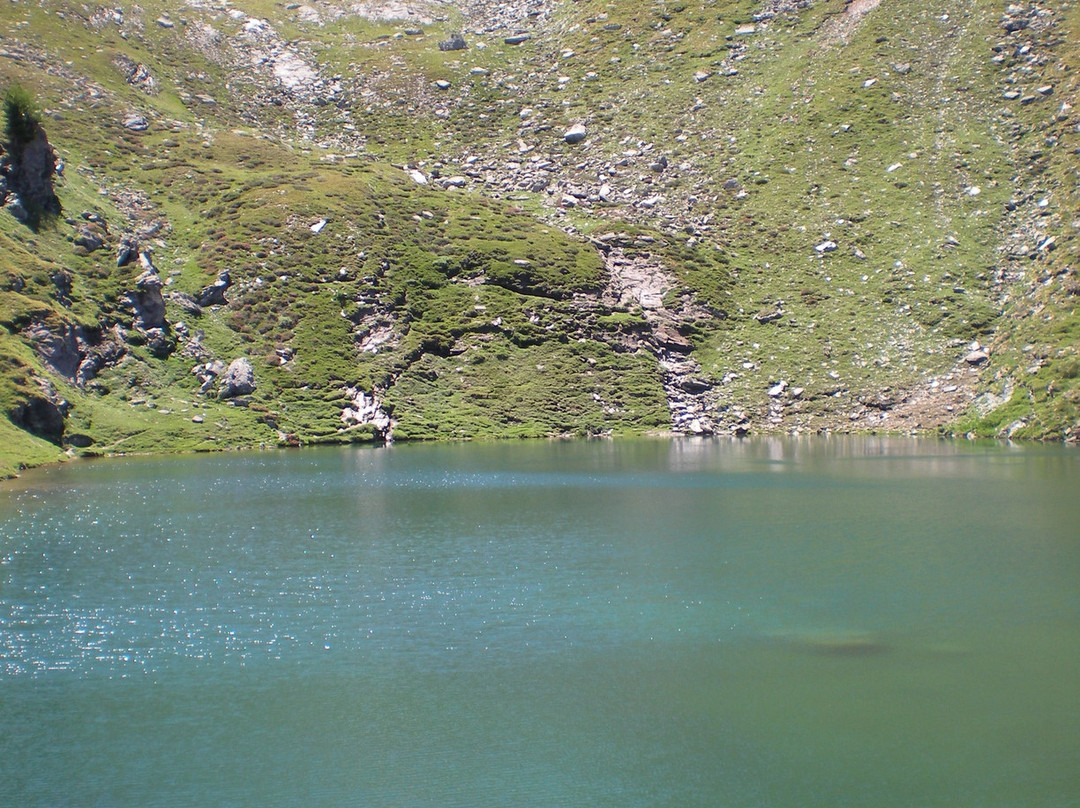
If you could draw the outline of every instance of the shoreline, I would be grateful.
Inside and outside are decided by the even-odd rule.
[[[17,480],[22,480],[25,473],[60,468],[76,463],[107,461],[129,458],[152,458],[241,453],[263,453],[352,447],[377,449],[398,446],[477,444],[484,445],[516,443],[609,441],[614,443],[635,441],[754,442],[773,440],[796,441],[800,440],[871,439],[893,440],[905,442],[929,441],[976,445],[1060,446],[1075,449],[1080,447],[1077,443],[1063,440],[1049,441],[992,437],[927,430],[849,430],[843,431],[823,429],[813,432],[754,431],[741,434],[717,434],[701,435],[681,433],[673,430],[614,435],[554,435],[538,437],[511,437],[483,436],[449,439],[405,439],[384,442],[370,441],[325,442],[296,445],[231,446],[212,449],[184,449],[137,452],[68,454],[58,459],[30,465],[21,465],[17,471],[0,473],[0,491]]]

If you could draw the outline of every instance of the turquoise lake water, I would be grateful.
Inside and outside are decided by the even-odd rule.
[[[1080,452],[1066,449],[869,438],[470,444],[88,461],[36,472],[0,487],[0,806],[545,806],[814,806],[1059,808],[1080,805]]]

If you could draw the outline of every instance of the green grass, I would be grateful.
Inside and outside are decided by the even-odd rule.
[[[158,2],[119,5],[124,20],[48,0],[0,9],[0,36],[21,58],[0,60],[0,86],[23,88],[66,167],[56,184],[66,216],[33,232],[0,213],[0,317],[7,413],[50,373],[24,337],[27,327],[131,328],[126,296],[142,268],[114,266],[119,236],[140,229],[169,291],[195,295],[225,270],[233,279],[226,306],[192,314],[170,300],[166,315],[179,349],[164,360],[137,346],[85,390],[60,383],[72,406],[68,428],[91,453],[185,450],[375,439],[370,427],[347,429],[339,418],[347,386],[380,391],[403,439],[633,433],[665,428],[669,417],[655,355],[627,350],[627,336],[649,331],[642,314],[600,304],[606,276],[600,253],[581,236],[625,231],[634,245],[626,253],[663,266],[674,283],[666,302],[687,307],[682,329],[722,409],[747,411],[759,428],[791,428],[792,420],[769,426],[767,388],[779,379],[803,388],[801,426],[833,428],[865,401],[895,398],[952,369],[974,339],[992,348],[992,359],[979,378],[977,406],[950,428],[963,433],[1061,439],[1077,430],[1077,222],[1079,215],[1075,116],[1051,114],[1077,91],[1078,11],[1061,10],[1037,78],[1056,87],[1050,97],[1003,111],[1002,88],[1011,66],[990,61],[1003,40],[998,3],[907,4],[871,12],[843,44],[821,37],[846,3],[826,0],[737,36],[761,8],[760,2],[613,3],[590,0],[558,6],[525,46],[505,46],[501,34],[467,34],[467,51],[441,52],[435,43],[467,25],[458,10],[406,37],[404,24],[347,15],[313,24],[279,3],[245,0],[234,6],[273,25],[278,37],[345,90],[306,108],[246,73],[249,44],[231,50],[244,19]],[[1058,247],[1012,266],[1023,278],[1012,290],[993,285],[1011,227],[1005,204],[1024,195],[1052,200],[1042,221]],[[196,363],[249,357],[260,385],[245,407],[198,393]],[[614,200],[560,211],[553,203],[569,185],[595,189],[604,181],[616,187]],[[504,192],[499,180],[535,158],[554,190]],[[471,190],[446,191],[410,180],[405,165],[448,176],[473,172]],[[28,438],[5,440],[5,470],[54,452]],[[88,254],[75,246],[85,214],[104,217],[105,248]],[[148,68],[157,92],[130,85],[117,65],[121,55]],[[590,140],[575,147],[561,142],[565,126],[585,120]],[[361,350],[373,328],[393,335],[377,352]],[[133,112],[150,122],[141,133],[123,125]]]
[[[5,418],[0,418],[0,472],[0,479],[16,476],[23,469],[60,461],[66,457],[55,445],[45,440],[38,438],[15,426]]]

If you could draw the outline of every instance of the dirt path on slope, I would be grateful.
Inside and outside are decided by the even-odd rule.
[[[846,42],[854,32],[865,15],[879,6],[882,0],[851,0],[841,14],[826,21],[822,27],[820,38],[824,44],[836,44]]]

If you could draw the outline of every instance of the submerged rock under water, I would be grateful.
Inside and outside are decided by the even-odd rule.
[[[881,654],[890,650],[890,646],[881,637],[869,632],[837,630],[839,631],[786,632],[769,635],[772,640],[787,647],[807,653],[831,656],[857,657]]]

